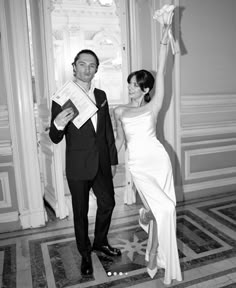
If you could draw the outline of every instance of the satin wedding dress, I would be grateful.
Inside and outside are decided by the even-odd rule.
[[[146,268],[149,275],[153,278],[159,267],[165,269],[164,284],[170,284],[173,279],[182,280],[177,246],[176,233],[176,213],[175,209],[176,201],[174,185],[171,165],[169,157],[164,147],[156,137],[156,122],[152,111],[148,111],[140,115],[134,116],[122,116],[121,120],[126,137],[128,153],[128,166],[135,185],[146,208],[151,210],[157,222],[158,246],[156,261],[156,268],[152,270]],[[146,225],[139,222],[143,229],[149,234],[145,260],[149,263],[149,255],[152,244],[152,239],[153,221]]]

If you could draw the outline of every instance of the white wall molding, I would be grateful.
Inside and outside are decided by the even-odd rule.
[[[0,184],[2,188],[3,189],[1,189],[3,193],[2,196],[3,198],[1,202],[0,200],[0,208],[7,208],[12,206],[11,195],[10,191],[9,180],[8,173],[6,172],[0,172]],[[0,219],[2,217],[2,213],[1,215]]]
[[[130,0],[129,3],[129,8],[130,16],[129,14],[130,20],[129,18],[130,32],[129,36],[130,40],[130,71],[141,69],[140,67],[141,53],[141,49],[139,33],[130,33],[133,31],[139,31],[139,22],[137,10],[136,0]]]
[[[11,141],[9,140],[0,140],[0,156],[7,156],[12,155],[12,150]],[[2,162],[1,164],[3,164]]]
[[[222,190],[224,186],[225,187],[232,185],[236,186],[236,177],[232,177],[230,178],[226,178],[217,180],[203,181],[199,183],[187,184],[184,185],[183,188],[184,193],[188,193],[195,192],[201,190],[203,191],[209,189],[213,188],[217,188],[217,189],[222,187]],[[206,196],[208,195],[206,192]],[[225,192],[225,189],[224,190]]]
[[[209,144],[213,147],[214,145],[223,144],[223,143],[229,145],[227,144],[231,144],[236,143],[236,137],[234,138],[227,138],[215,139],[211,139],[191,142],[191,141],[184,143],[182,143],[182,147],[186,148],[190,147],[194,145],[194,146],[199,145],[209,145]]]
[[[13,151],[13,159],[16,182],[16,186],[19,214],[27,212],[33,215],[34,211],[38,211],[39,209],[43,210],[43,201],[41,193],[41,188],[37,148],[36,134],[33,110],[33,105],[31,65],[28,38],[28,30],[26,10],[26,0],[13,0],[6,2],[0,1],[1,19],[1,30],[3,57],[3,69],[5,77],[11,135]],[[39,217],[39,212],[36,222],[40,225],[45,224],[45,218],[43,212]],[[4,5],[9,5],[7,10]]]
[[[187,95],[181,96],[181,136],[184,137],[202,135],[211,135],[218,134],[235,133],[236,117],[236,94],[220,94],[210,95]]]
[[[9,130],[9,119],[8,110],[6,105],[0,105],[0,129],[1,129],[5,128],[4,129],[8,128]]]
[[[236,123],[228,124],[225,123],[220,126],[218,124],[218,127],[214,127],[210,125],[206,125],[204,127],[203,125],[199,126],[189,126],[187,129],[185,126],[184,130],[182,130],[180,134],[182,138],[192,137],[209,136],[218,134],[223,136],[225,134],[235,133],[235,131]]]
[[[181,96],[181,137],[182,141],[181,148],[183,152],[182,158],[184,162],[184,177],[183,182],[188,181],[188,184],[184,184],[183,190],[186,197],[195,197],[194,194],[204,197],[213,194],[221,192],[226,192],[235,187],[236,179],[235,175],[236,171],[236,167],[232,159],[234,158],[229,159],[229,154],[233,156],[236,152],[236,139],[235,135],[236,119],[236,94],[203,94],[201,95],[185,95]]]
[[[56,67],[55,67],[53,51],[51,13],[49,0],[37,0],[39,1],[30,0],[32,23],[32,41],[35,60],[35,69],[36,95],[38,108],[39,122],[39,129],[38,131],[40,140],[38,148],[40,161],[41,179],[43,178],[42,185],[42,193],[45,198],[54,201],[50,206],[55,207],[57,216],[62,219],[68,215],[65,198],[63,178],[62,161],[60,153],[60,145],[55,145],[51,142],[45,129],[49,125],[50,119],[50,104],[51,106],[50,96],[56,91],[55,73]],[[54,196],[50,195],[54,192]]]
[[[201,108],[205,111],[208,110],[212,111],[216,107],[220,108],[219,111],[221,111],[226,108],[226,109],[230,109],[235,110],[236,108],[236,94],[201,94],[199,95],[191,94],[189,95],[182,95],[181,98],[181,112],[185,112],[188,113],[190,109],[191,110],[195,110]]]
[[[181,136],[180,138],[181,132],[181,116],[180,112],[181,102],[181,84],[180,86],[181,80],[181,51],[179,48],[179,54],[178,52],[175,56],[174,67],[174,79],[173,83],[174,89],[174,103],[175,125],[175,148],[176,154],[180,162],[181,156]],[[175,30],[175,39],[177,44],[179,45],[178,40],[179,42],[180,36],[180,5],[179,0],[175,0],[176,11],[174,19],[175,20],[174,24]]]
[[[19,216],[17,211],[15,211],[13,212],[1,213],[0,222],[1,223],[7,223],[14,222],[19,220]]]
[[[44,226],[44,224],[42,221],[42,219],[46,219],[46,213],[43,207],[38,209],[34,209],[34,211],[26,210],[27,211],[22,211],[19,215],[20,220],[22,227],[22,229],[32,228],[37,227]]]
[[[236,166],[231,166],[222,168],[214,169],[213,164],[211,170],[205,170],[204,172],[203,168],[200,172],[193,172],[191,171],[191,167],[194,163],[194,159],[192,158],[204,155],[207,162],[207,155],[213,154],[217,154],[218,153],[223,155],[223,153],[231,152],[236,153],[236,145],[232,145],[230,146],[226,146],[207,148],[197,149],[185,151],[185,180],[191,180],[195,179],[208,178],[213,176],[228,175],[226,174],[236,173]]]

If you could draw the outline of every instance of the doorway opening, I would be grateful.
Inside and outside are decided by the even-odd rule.
[[[116,105],[127,103],[128,100],[126,79],[129,71],[128,56],[127,14],[128,8],[126,1],[114,0],[84,0],[80,1],[68,0],[53,1],[51,13],[52,39],[54,60],[55,85],[57,90],[66,82],[73,79],[72,62],[79,51],[83,49],[91,49],[96,53],[99,59],[100,63],[98,71],[95,76],[94,81],[96,87],[105,91],[107,95],[114,132],[116,134],[116,127],[113,115],[113,109]],[[115,188],[119,187],[126,186],[125,153],[123,149],[119,154],[119,163],[114,181]],[[65,175],[65,141],[63,140],[60,145],[62,158],[65,188],[65,194],[67,198],[71,198]]]

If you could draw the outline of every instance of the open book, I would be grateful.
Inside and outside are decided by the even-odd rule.
[[[58,90],[53,94],[52,99],[54,101],[57,103],[64,109],[71,107],[73,108],[74,112],[74,116],[72,120],[73,124],[79,129],[85,122],[95,114],[98,109],[88,96],[85,91],[82,90],[76,83],[72,81],[68,81]]]

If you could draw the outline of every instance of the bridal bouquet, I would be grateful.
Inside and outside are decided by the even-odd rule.
[[[164,25],[171,27],[172,21],[173,16],[175,7],[174,5],[166,4],[160,10],[156,10],[153,17],[156,20],[161,24]],[[169,28],[168,33],[168,35],[172,50],[172,53],[174,54],[176,53],[175,42],[172,32],[171,28]]]

